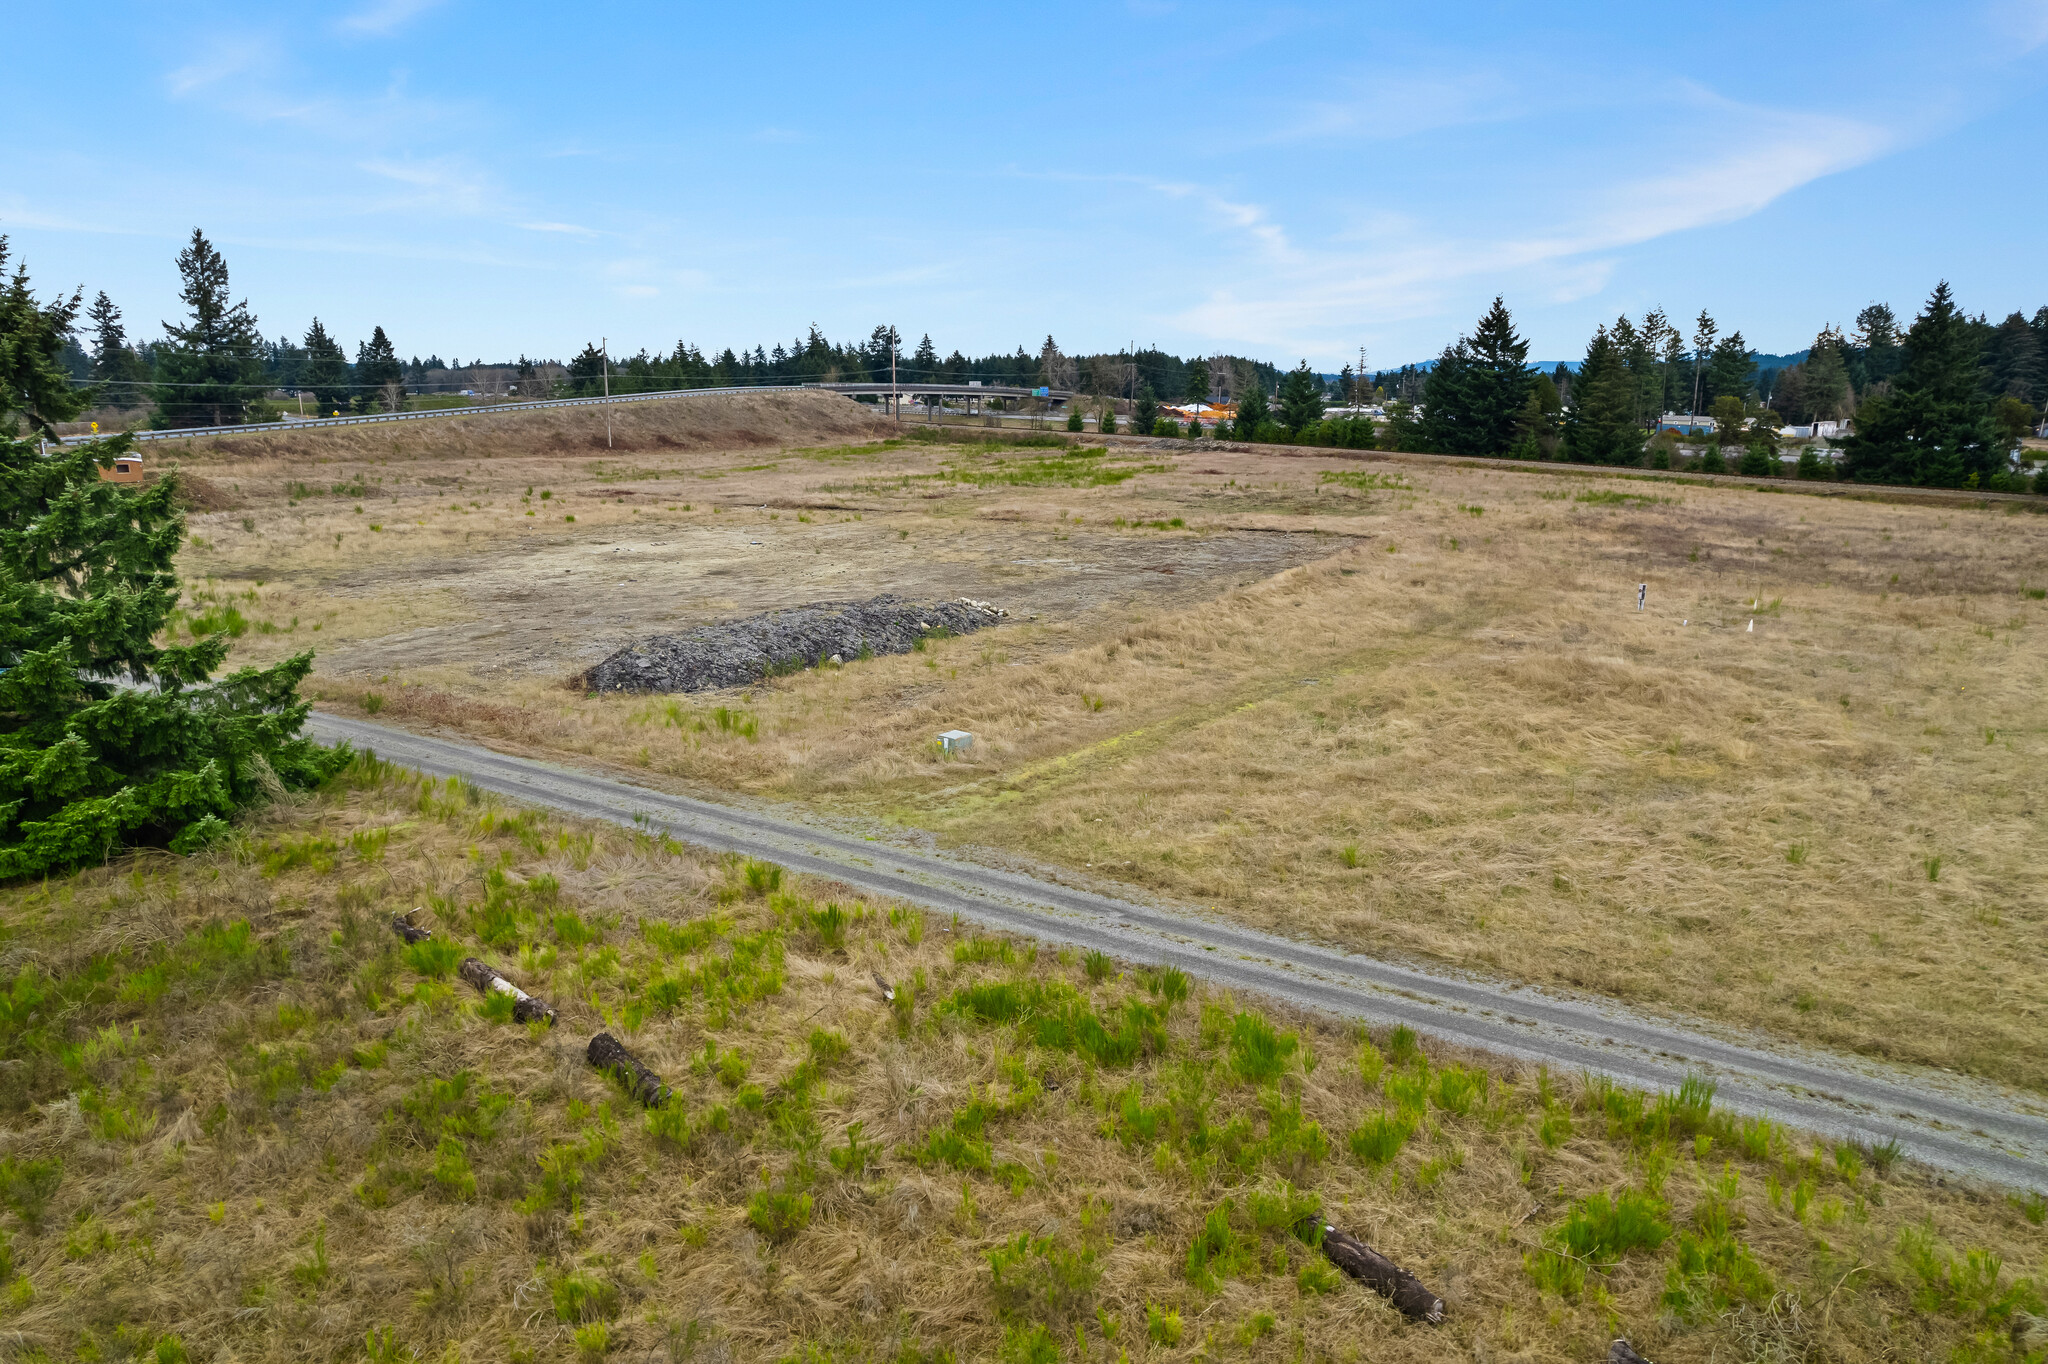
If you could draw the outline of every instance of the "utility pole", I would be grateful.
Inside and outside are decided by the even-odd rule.
[[[1354,407],[1362,409],[1364,405],[1363,397],[1366,385],[1365,377],[1367,358],[1367,351],[1365,346],[1361,344],[1359,351],[1359,365],[1354,386],[1353,401]]]
[[[612,415],[609,403],[608,370],[608,337],[601,337],[601,350],[603,354],[602,368],[607,428],[607,448],[612,448],[613,441],[612,430]]]
[[[892,415],[900,424],[900,397],[897,390],[897,366],[896,362],[897,340],[896,330],[892,324],[889,330],[891,388],[891,399]]]

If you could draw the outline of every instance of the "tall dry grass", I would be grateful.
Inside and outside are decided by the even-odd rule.
[[[15,1357],[346,1359],[386,1359],[1054,1359],[1594,1357],[1620,1332],[1656,1359],[1986,1357],[2033,1338],[2042,1204],[1937,1180],[1873,1154],[1594,1087],[1263,1009],[1258,1001],[1148,988],[1136,964],[1069,960],[1026,943],[974,939],[945,923],[620,832],[531,816],[361,764],[324,794],[256,815],[233,844],[191,861],[141,853],[66,879],[0,891],[8,942],[0,1190],[7,1253],[0,1312]],[[1315,1207],[1420,1273],[1450,1304],[1442,1329],[1414,1328],[1283,1230],[1285,1201]],[[554,1031],[499,1021],[426,950],[402,950],[383,921],[417,905],[451,953],[481,952],[561,1011]],[[974,1015],[1032,994],[1162,1020],[1137,1054],[1090,1061],[1056,1036]],[[581,1062],[584,1038],[611,1027],[677,1088],[661,1125]],[[747,997],[660,989],[705,965],[759,987]],[[978,1112],[985,1163],[932,1156]],[[885,1004],[872,975],[896,982],[905,1004]],[[1601,1220],[1614,1194],[1638,1220]]]

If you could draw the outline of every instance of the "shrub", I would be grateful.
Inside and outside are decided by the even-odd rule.
[[[14,1211],[28,1229],[35,1230],[40,1224],[40,1218],[62,1182],[63,1166],[60,1156],[51,1156],[40,1159],[8,1156],[0,1159],[0,1204]]]
[[[743,867],[744,883],[748,892],[755,897],[764,897],[780,889],[783,877],[783,868],[776,864],[748,858]]]
[[[1399,1025],[1394,1030],[1390,1038],[1388,1050],[1389,1058],[1396,1067],[1405,1067],[1422,1056],[1418,1037],[1414,1030],[1405,1025]]]
[[[1611,1267],[1631,1249],[1657,1249],[1672,1235],[1672,1228],[1664,1219],[1664,1201],[1645,1191],[1628,1190],[1612,1197],[1603,1191],[1574,1203],[1563,1222],[1553,1229],[1551,1238],[1556,1247],[1596,1267]]]
[[[820,947],[827,951],[841,951],[845,947],[847,930],[851,920],[845,911],[836,903],[830,903],[821,909],[813,908],[807,912],[807,919]]]
[[[582,1271],[577,1271],[558,1277],[551,1286],[552,1305],[558,1322],[573,1324],[607,1320],[618,1316],[621,1305],[619,1288],[610,1281]]]
[[[1414,1132],[1415,1122],[1405,1115],[1381,1110],[1369,1118],[1350,1134],[1349,1145],[1354,1156],[1368,1165],[1377,1166],[1386,1164],[1396,1157]]]
[[[443,979],[452,974],[465,954],[460,946],[452,940],[440,938],[429,938],[408,945],[404,950],[403,956],[407,965],[418,974],[433,979]]]
[[[1438,1108],[1462,1116],[1468,1116],[1476,1104],[1486,1096],[1488,1088],[1488,1077],[1485,1071],[1469,1071],[1460,1065],[1454,1064],[1438,1072],[1433,1097]]]
[[[1239,1079],[1259,1085],[1278,1078],[1300,1045],[1298,1035],[1292,1031],[1280,1032],[1262,1015],[1240,1011],[1233,1020],[1229,1050],[1229,1065]]]
[[[754,1228],[772,1241],[785,1241],[807,1226],[813,1209],[813,1197],[807,1193],[769,1187],[758,1190],[750,1197],[747,1207],[747,1219]]]
[[[1066,422],[1066,429],[1070,432],[1081,432],[1084,428],[1084,421],[1082,411],[1077,407],[1069,412]]]
[[[1234,1202],[1227,1197],[1208,1214],[1190,1247],[1186,1261],[1186,1272],[1189,1282],[1206,1291],[1215,1291],[1223,1280],[1240,1273],[1255,1264],[1254,1249],[1240,1239],[1231,1225]]]
[[[1169,1347],[1178,1345],[1182,1338],[1184,1330],[1183,1318],[1176,1310],[1148,1302],[1146,1306],[1147,1332],[1149,1339],[1156,1344]]]
[[[1385,1068],[1385,1058],[1369,1037],[1361,1038],[1357,1065],[1361,1080],[1369,1091],[1379,1084]]]
[[[1186,972],[1174,967],[1158,967],[1147,973],[1146,982],[1148,992],[1170,1004],[1183,1001],[1189,997],[1192,982]]]
[[[1006,1244],[986,1253],[992,1271],[994,1294],[999,1312],[1062,1326],[1086,1318],[1092,1309],[1095,1286],[1101,1275],[1094,1250],[1064,1247],[1050,1237],[1019,1234]]]
[[[1092,950],[1084,957],[1084,971],[1089,980],[1098,983],[1107,979],[1114,971],[1114,962],[1107,954],[1097,950]]]

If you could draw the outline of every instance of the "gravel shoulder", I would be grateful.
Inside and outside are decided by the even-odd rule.
[[[1841,1139],[1898,1143],[1906,1154],[1929,1165],[2014,1186],[2048,1189],[2048,1108],[2040,1100],[1980,1081],[1768,1044],[1716,1030],[1682,1027],[1607,1004],[1460,974],[1428,971],[1240,928],[1179,907],[1118,898],[1040,875],[986,866],[889,841],[850,825],[680,796],[577,770],[367,722],[315,713],[308,729],[325,743],[345,740],[426,774],[456,777],[511,799],[671,835],[702,846],[775,860],[798,871],[915,903],[983,925],[1137,961],[1170,963],[1226,987],[1264,994],[1301,1007],[1379,1024],[1403,1023],[1451,1043],[1554,1067],[1598,1073],[1642,1088],[1674,1088],[1688,1072],[1709,1074],[1729,1107]]]

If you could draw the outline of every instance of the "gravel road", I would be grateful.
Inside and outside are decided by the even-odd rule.
[[[1137,961],[1169,963],[1232,990],[1255,992],[1330,1015],[1409,1027],[1450,1043],[1569,1071],[1599,1072],[1641,1089],[1673,1088],[1690,1072],[1715,1079],[1718,1103],[1818,1133],[1872,1143],[1896,1140],[1908,1155],[1929,1165],[2009,1185],[2048,1190],[2048,1099],[1951,1074],[1913,1070],[1648,1018],[1602,1000],[1575,998],[1469,975],[1424,970],[1244,929],[1188,909],[1112,897],[1075,886],[901,845],[842,824],[672,795],[586,772],[375,724],[316,713],[307,728],[324,743],[345,740],[420,773],[454,777],[515,800],[673,836],[704,847],[747,854],[993,928]]]

